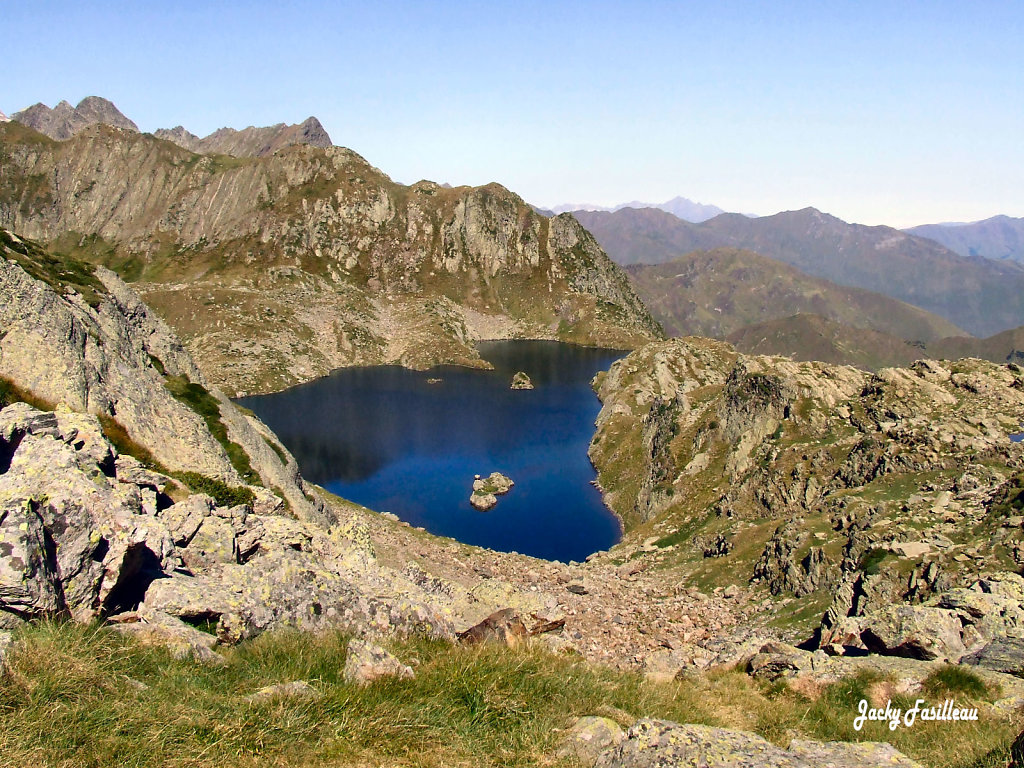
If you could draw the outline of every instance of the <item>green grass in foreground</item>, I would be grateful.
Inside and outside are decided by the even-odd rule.
[[[1016,731],[1012,717],[983,708],[977,724],[928,724],[891,732],[881,723],[869,723],[859,735],[851,727],[858,700],[870,692],[871,678],[843,681],[826,688],[813,700],[782,685],[764,686],[735,671],[681,683],[651,684],[636,675],[614,672],[534,649],[466,648],[428,640],[411,640],[393,648],[404,661],[418,660],[416,680],[383,681],[362,689],[342,682],[345,636],[286,633],[265,636],[225,652],[225,667],[206,667],[172,658],[161,649],[142,647],[105,628],[44,624],[21,631],[0,689],[0,764],[14,766],[162,768],[277,766],[506,766],[553,765],[558,733],[574,716],[605,713],[628,721],[645,716],[755,730],[784,745],[791,730],[809,738],[885,740],[930,766],[984,767],[1001,765]],[[283,699],[250,703],[245,698],[265,685],[304,679],[324,694],[318,699]]]

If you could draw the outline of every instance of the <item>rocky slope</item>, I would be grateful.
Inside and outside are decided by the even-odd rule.
[[[839,589],[847,601],[832,612],[857,616],[893,601],[918,601],[993,570],[1017,570],[1024,561],[1024,537],[1016,492],[1024,465],[1024,446],[1009,439],[1024,423],[1024,376],[1020,367],[969,360],[954,362],[919,361],[908,369],[890,368],[873,375],[853,368],[742,355],[725,343],[688,338],[647,346],[614,365],[597,383],[603,406],[590,452],[610,506],[622,517],[635,540],[648,536],[667,554],[665,566],[686,583],[704,588],[747,585],[764,598],[782,626],[808,636]]]
[[[153,133],[154,137],[170,141],[192,152],[199,154],[221,154],[239,157],[265,157],[289,146],[301,144],[324,148],[333,146],[329,135],[317,118],[311,116],[300,124],[288,125],[282,123],[264,127],[248,127],[242,130],[222,128],[202,138],[189,132],[181,126],[170,129],[159,129]]]
[[[97,96],[89,96],[80,101],[77,107],[73,107],[66,101],[61,101],[53,110],[43,103],[38,103],[12,115],[12,119],[58,141],[68,139],[87,127],[98,124],[103,124],[138,133],[138,126],[120,112],[112,102]]]
[[[106,269],[52,256],[35,244],[0,229],[0,370],[0,377],[44,403],[99,416],[109,434],[121,436],[169,472],[194,472],[235,486],[250,482],[276,491],[298,516],[311,519],[318,513],[304,496],[295,461],[257,418],[238,409],[220,393],[212,389],[174,334],[116,275]]]
[[[975,336],[987,336],[1024,324],[1024,270],[1014,262],[999,262],[979,257],[966,258],[933,241],[884,226],[872,227],[849,223],[811,208],[757,218],[725,213],[700,224],[691,224],[662,211],[625,209],[613,213],[581,212],[576,216],[618,263],[659,263],[696,250],[722,247],[741,248],[784,262],[808,274],[846,286],[875,291],[939,315]]]
[[[480,363],[472,343],[479,338],[554,338],[582,343],[632,347],[661,333],[624,276],[571,215],[545,219],[501,186],[447,189],[429,182],[400,186],[348,149],[292,146],[264,159],[200,156],[152,137],[96,125],[59,144],[14,122],[0,126],[0,224],[27,236],[48,241],[57,252],[105,264],[126,278],[184,339],[210,382],[230,392],[270,391],[316,377],[342,365],[395,362],[422,368],[438,362]]]
[[[673,335],[696,335],[723,338],[747,326],[798,314],[816,314],[854,328],[872,329],[902,339],[927,342],[964,333],[951,323],[926,311],[875,292],[841,286],[824,279],[813,277],[779,261],[743,249],[720,248],[707,251],[695,251],[662,264],[629,266],[626,270],[638,293],[667,332]]]
[[[266,426],[210,388],[174,334],[110,271],[50,255],[36,245],[0,230],[0,611],[0,629],[38,618],[105,619],[148,641],[164,643],[204,661],[218,662],[212,646],[237,642],[276,627],[341,627],[357,633],[420,632],[451,638],[507,604],[514,587],[484,595],[415,570],[389,567],[378,560],[360,509],[306,487],[286,449]],[[191,628],[202,624],[216,636]]]

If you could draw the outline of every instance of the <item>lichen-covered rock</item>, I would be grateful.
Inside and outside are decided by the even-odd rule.
[[[35,245],[17,239],[24,254],[11,250],[12,237],[6,234],[0,252],[0,374],[34,396],[74,411],[102,415],[168,469],[195,472],[239,485],[243,482],[221,442],[212,435],[201,415],[173,395],[165,384],[169,377],[180,377],[209,390],[207,383],[175,334],[113,272],[97,266],[92,277],[95,307],[71,290],[63,295],[44,282],[29,275],[12,257],[34,258],[39,263],[51,258]],[[215,389],[209,394],[216,399],[228,439],[238,445],[265,486],[280,488],[296,514],[312,519],[318,512],[303,495],[294,461],[284,464],[263,438],[271,431],[253,416],[244,414]]]
[[[115,630],[132,637],[138,642],[147,645],[156,645],[167,648],[175,658],[190,658],[203,664],[224,665],[225,659],[213,650],[217,642],[216,637],[198,630],[177,618],[158,611],[148,610],[132,616],[137,621],[120,621],[112,625]]]
[[[412,668],[402,663],[388,651],[369,641],[356,638],[349,642],[343,674],[344,679],[348,682],[364,685],[384,677],[394,677],[410,679],[415,676]]]
[[[972,651],[960,659],[960,663],[983,668],[998,672],[1019,676],[1024,675],[1024,638],[998,638],[987,643],[982,647]]]
[[[626,736],[619,724],[607,717],[589,716],[579,718],[564,735],[556,752],[556,757],[574,759],[584,766],[593,766],[602,752],[620,742]]]
[[[4,531],[0,549],[0,609],[28,618],[70,614],[85,620],[132,604],[156,574],[173,567],[176,561],[173,540],[163,524],[146,514],[139,485],[117,482],[109,444],[103,439],[95,417],[78,414],[58,414],[41,433],[33,431],[50,422],[32,407],[18,402],[0,411],[0,440],[10,454],[9,464],[0,479],[0,527]]]

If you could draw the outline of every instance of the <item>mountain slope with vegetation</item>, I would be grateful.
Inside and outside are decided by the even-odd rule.
[[[101,125],[91,126],[65,142],[56,142],[13,121],[0,127],[0,225],[49,244],[55,252],[108,266],[130,282],[185,340],[209,380],[229,393],[269,391],[320,376],[339,366],[395,362],[418,368],[444,362],[482,365],[472,343],[480,338],[547,338],[631,348],[661,333],[621,271],[571,215],[545,219],[500,185],[448,189],[429,182],[400,186],[348,149],[290,146],[269,157],[249,158],[194,154],[167,141]]]
[[[801,313],[817,314],[855,328],[871,329],[903,339],[926,341],[963,334],[955,325],[935,315],[875,292],[841,286],[824,279],[813,277],[774,259],[741,249],[720,248],[708,251],[695,251],[659,265],[631,265],[626,269],[638,293],[667,332],[673,335],[698,335],[722,338],[749,325]]]
[[[1001,263],[979,257],[965,258],[932,241],[883,226],[873,227],[847,223],[811,208],[752,219],[738,214],[723,214],[700,224],[690,224],[661,211],[624,209],[613,213],[581,212],[575,215],[619,264],[660,263],[695,250],[729,247],[747,249],[788,264],[804,272],[843,285],[875,291],[939,315],[975,336],[987,336],[1024,324],[1024,269],[1012,262]]]

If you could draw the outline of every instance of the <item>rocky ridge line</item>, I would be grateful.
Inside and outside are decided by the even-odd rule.
[[[139,130],[137,125],[121,113],[112,102],[98,96],[90,96],[81,100],[75,108],[63,99],[53,110],[41,102],[13,114],[11,119],[32,128],[57,141],[63,141],[69,139],[87,127],[98,124],[102,124],[137,133]]]

